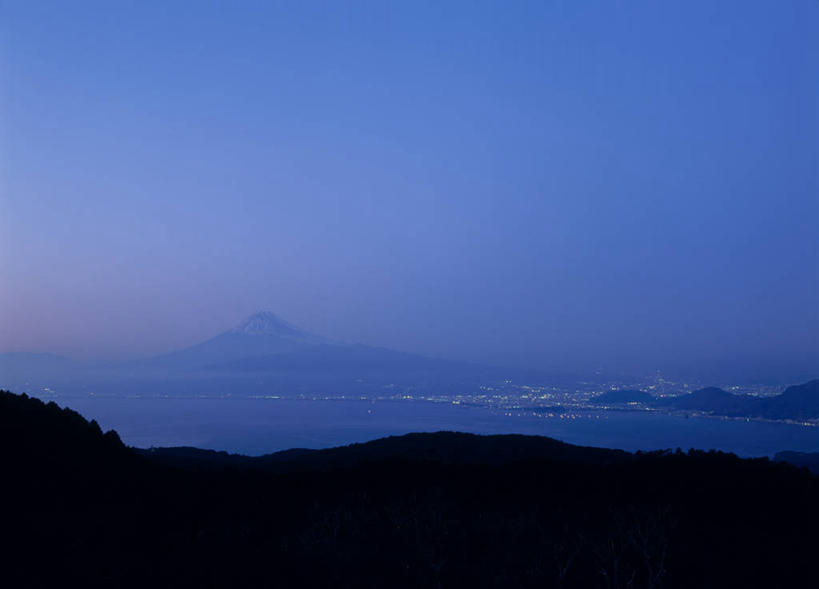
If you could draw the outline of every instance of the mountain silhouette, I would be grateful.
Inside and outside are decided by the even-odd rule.
[[[812,419],[819,418],[819,378],[803,384],[788,387],[781,395],[760,399],[756,402],[751,410],[753,415],[757,415],[770,419]]]
[[[707,387],[685,395],[669,398],[665,401],[673,408],[684,410],[695,410],[719,414],[730,414],[736,412],[741,412],[753,398],[742,395],[735,395],[716,387]]]
[[[190,447],[155,448],[136,451],[145,456],[164,463],[205,468],[243,468],[273,472],[311,471],[354,466],[371,462],[420,460],[444,464],[461,465],[500,465],[517,461],[544,460],[590,464],[607,464],[633,460],[633,455],[621,450],[579,446],[542,436],[512,434],[504,435],[482,435],[444,431],[432,433],[412,433],[338,447],[318,450],[298,448],[252,457]]]
[[[430,357],[360,344],[337,341],[310,333],[268,311],[260,311],[246,318],[233,327],[207,340],[173,352],[118,364],[83,365],[47,355],[9,356],[5,363],[0,362],[0,382],[27,391],[39,391],[56,386],[61,392],[86,393],[90,391],[141,394],[158,391],[164,394],[271,394],[290,395],[324,393],[337,394],[367,394],[398,391],[436,393],[462,392],[484,385],[509,381],[552,384],[574,382],[574,378],[566,375],[547,375],[538,371],[495,367]]]
[[[514,377],[543,379],[543,375],[530,371],[512,370],[435,358],[360,344],[340,342],[312,334],[282,319],[273,313],[264,311],[250,316],[234,327],[206,341],[181,350],[129,364],[130,375],[143,386],[171,391],[199,392],[217,390],[239,394],[243,393],[288,394],[321,392],[328,393],[371,393],[396,388],[443,392],[500,381]]]
[[[260,311],[248,317],[232,328],[208,340],[174,352],[153,357],[133,363],[134,367],[141,369],[171,371],[189,371],[203,368],[219,363],[226,363],[244,358],[280,353],[291,352],[311,346],[329,343],[327,339],[309,333],[297,327],[268,311]]]
[[[748,395],[736,395],[715,387],[709,387],[687,394],[653,400],[654,406],[690,411],[700,411],[717,415],[733,417],[753,417],[777,420],[798,420],[819,418],[819,379],[798,385],[790,386],[781,394],[768,397],[760,397]]]

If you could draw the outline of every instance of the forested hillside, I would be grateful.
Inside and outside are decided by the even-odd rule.
[[[819,545],[819,480],[805,470],[764,460],[745,460],[717,452],[631,454],[572,446],[541,437],[418,434],[320,452],[298,451],[251,460],[190,450],[135,452],[76,413],[28,397],[0,393],[0,464],[3,470],[4,533],[3,574],[9,586],[164,587],[661,587],[799,586],[814,575],[812,562]]]

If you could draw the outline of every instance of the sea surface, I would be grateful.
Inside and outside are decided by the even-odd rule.
[[[430,401],[237,398],[92,397],[88,396],[44,398],[76,410],[88,419],[95,419],[104,430],[115,429],[126,444],[137,447],[192,446],[251,455],[259,455],[295,447],[324,448],[408,433],[446,430],[486,434],[514,433],[544,435],[575,444],[624,449],[629,451],[674,448],[720,449],[746,456],[770,456],[781,450],[819,451],[819,428],[781,423],[700,417],[685,417],[637,411],[568,411],[551,414]]]

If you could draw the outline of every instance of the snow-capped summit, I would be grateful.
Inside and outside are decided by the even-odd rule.
[[[229,332],[247,335],[279,335],[296,336],[305,335],[304,331],[300,329],[269,311],[260,311],[248,317]]]

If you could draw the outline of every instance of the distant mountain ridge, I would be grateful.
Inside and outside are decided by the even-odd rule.
[[[360,344],[340,342],[310,333],[268,311],[258,311],[211,339],[172,352],[117,365],[85,364],[50,354],[0,353],[0,384],[31,392],[54,390],[55,385],[62,392],[80,393],[213,395],[218,394],[252,395],[265,394],[291,395],[308,394],[378,394],[382,393],[467,394],[487,385],[523,384],[576,385],[579,379],[565,375],[546,374],[539,371],[495,367],[430,357]],[[656,408],[706,412],[716,415],[759,417],[771,419],[819,419],[819,380],[788,388],[783,395],[766,398],[737,395],[712,387],[675,397],[655,398],[646,392],[630,390],[610,391],[592,399],[592,403],[612,406],[636,403]]]
[[[751,397],[735,395],[716,387],[707,387],[688,394],[666,399],[657,404],[667,403],[675,409],[690,410],[698,410],[724,414],[740,411],[747,406]]]
[[[736,395],[715,387],[704,388],[689,394],[653,400],[652,404],[657,407],[664,407],[683,410],[701,411],[731,417],[755,417],[767,419],[785,419],[794,420],[819,418],[819,378],[802,384],[790,386],[781,394],[769,397],[760,397],[748,395]]]
[[[819,418],[819,378],[802,384],[788,387],[781,395],[760,399],[753,405],[754,414],[773,419],[810,419]]]
[[[819,378],[805,383],[788,387],[782,394],[768,397],[733,394],[717,387],[708,387],[689,393],[676,396],[659,398],[642,391],[626,390],[609,391],[592,398],[591,402],[598,405],[623,405],[631,403],[638,403],[648,407],[686,411],[697,411],[714,415],[733,417],[750,417],[777,420],[806,420],[819,419]]]

